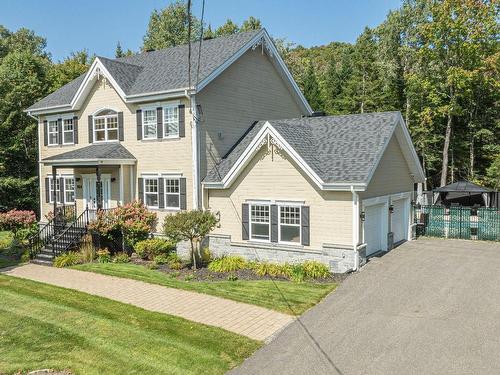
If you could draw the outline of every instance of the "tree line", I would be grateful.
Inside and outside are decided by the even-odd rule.
[[[382,24],[374,28],[366,28],[354,43],[333,42],[327,45],[307,48],[279,38],[274,39],[286,63],[314,110],[335,114],[398,110],[402,112],[428,179],[428,189],[464,178],[496,188],[500,187],[500,127],[498,106],[499,84],[498,0],[404,0],[400,8],[389,13]],[[54,62],[46,49],[46,40],[25,27],[14,32],[0,25],[0,208],[38,209],[38,175],[37,122],[23,112],[25,108],[87,71],[94,57],[85,50],[75,52],[60,62]],[[179,0],[162,9],[153,11],[143,40],[142,51],[165,48],[196,40],[212,38],[262,28],[260,19],[250,17],[239,25],[230,19],[216,28],[203,23],[187,10],[185,1]],[[137,52],[122,47],[118,41],[115,53],[116,57],[128,56]]]

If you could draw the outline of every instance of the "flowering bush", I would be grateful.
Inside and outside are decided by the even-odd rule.
[[[11,231],[16,239],[20,240],[24,240],[37,231],[36,218],[34,211],[29,211],[17,210],[13,209],[5,213],[0,213],[0,229],[2,230]]]
[[[122,234],[126,245],[133,247],[137,242],[148,238],[149,234],[156,228],[157,218],[156,213],[148,211],[146,207],[141,202],[135,201],[109,211],[99,211],[95,220],[88,225],[90,230],[112,240],[118,237],[120,233]]]

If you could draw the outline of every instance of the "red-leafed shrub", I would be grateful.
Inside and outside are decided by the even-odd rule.
[[[157,222],[157,217],[156,213],[149,211],[140,201],[135,201],[109,211],[101,211],[97,214],[97,218],[89,226],[90,230],[112,241],[122,235],[126,245],[132,247],[139,241],[148,238],[150,233],[155,230]]]
[[[5,213],[0,213],[0,230],[11,231],[16,239],[20,240],[24,240],[26,239],[37,231],[36,214],[32,211],[17,210],[13,209]]]

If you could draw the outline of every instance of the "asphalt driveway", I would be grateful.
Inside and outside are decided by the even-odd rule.
[[[434,374],[500,374],[500,244],[492,243],[454,240],[421,239],[403,245],[382,257],[372,261],[359,272],[351,276],[333,293],[322,302],[284,330],[279,336],[234,370],[232,374]]]

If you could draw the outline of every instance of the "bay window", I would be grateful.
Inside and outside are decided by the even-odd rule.
[[[254,240],[269,241],[270,239],[270,205],[251,204],[250,207],[250,239]]]

